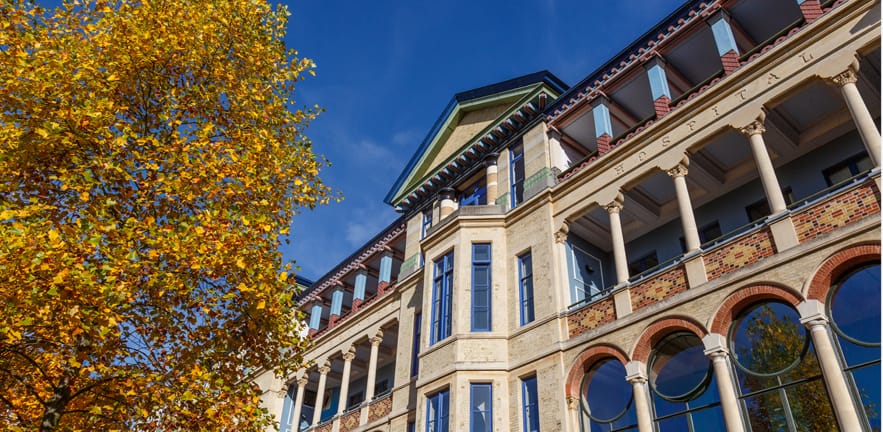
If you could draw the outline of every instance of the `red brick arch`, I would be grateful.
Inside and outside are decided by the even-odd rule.
[[[654,345],[668,335],[677,331],[686,331],[694,334],[701,338],[708,334],[704,327],[690,318],[677,316],[665,318],[655,322],[646,328],[643,332],[634,348],[632,358],[634,360],[646,363]]]
[[[818,300],[824,303],[832,285],[838,281],[841,277],[855,267],[867,263],[874,262],[879,263],[881,259],[881,247],[878,243],[877,244],[865,245],[854,246],[836,253],[823,263],[816,272],[809,285],[806,296],[809,299],[813,299]]]
[[[565,385],[566,396],[579,397],[580,387],[582,379],[587,369],[600,359],[612,357],[618,360],[624,365],[628,362],[628,358],[624,351],[614,345],[603,344],[590,347],[581,353],[574,361],[570,369]]]
[[[748,287],[741,289],[730,295],[721,305],[713,318],[710,328],[711,332],[723,335],[726,335],[736,315],[740,313],[744,308],[753,303],[764,300],[777,300],[782,301],[796,307],[803,299],[800,294],[788,288],[771,285],[753,285]]]

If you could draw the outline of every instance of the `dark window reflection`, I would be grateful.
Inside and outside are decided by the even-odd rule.
[[[607,358],[596,363],[587,371],[582,383],[581,391],[582,395],[581,405],[583,430],[598,431],[626,431],[635,429],[637,420],[635,410],[632,401],[632,386],[625,380],[626,372],[621,362],[613,358]]]
[[[753,432],[778,431],[838,431],[836,421],[821,376],[821,372],[807,331],[799,321],[799,314],[791,306],[777,302],[764,302],[748,308],[735,319],[730,334],[731,351],[735,360],[740,396],[746,409]]]

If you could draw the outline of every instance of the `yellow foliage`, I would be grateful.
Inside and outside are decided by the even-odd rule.
[[[284,46],[287,11],[261,0],[200,1],[196,0],[70,0],[50,12],[24,0],[0,1],[0,430],[264,430],[272,421],[259,406],[259,390],[249,383],[248,373],[265,368],[284,373],[300,366],[304,341],[296,339],[299,316],[293,302],[295,286],[277,246],[287,235],[291,219],[300,209],[329,201],[329,192],[317,176],[323,164],[301,132],[320,109],[293,110],[295,84],[315,66]]]

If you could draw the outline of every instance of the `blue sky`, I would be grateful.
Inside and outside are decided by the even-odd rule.
[[[399,216],[382,199],[439,114],[455,93],[545,69],[572,86],[680,5],[680,1],[646,0],[592,1],[563,0],[465,1],[346,1],[334,0],[292,1],[286,2],[291,13],[286,44],[317,63],[317,75],[301,83],[295,97],[304,105],[318,104],[327,110],[306,130],[316,153],[323,155],[333,164],[321,173],[324,182],[345,196],[343,201],[302,213],[294,219],[291,244],[283,248],[284,255],[301,267],[300,275],[316,280]]]

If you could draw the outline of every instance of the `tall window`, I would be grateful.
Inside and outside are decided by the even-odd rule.
[[[491,245],[486,243],[472,245],[472,331],[491,331]]]
[[[282,420],[280,423],[280,431],[284,432],[297,431],[297,422],[293,419],[294,411],[294,402],[296,398],[296,384],[293,384],[288,387],[284,400],[282,415]],[[292,427],[294,425],[294,430]]]
[[[523,148],[523,144],[519,143],[519,144],[510,148],[510,184],[511,206],[514,208],[523,201],[524,195],[524,188],[525,172]]]
[[[804,431],[839,430],[821,375],[820,368],[808,331],[800,322],[800,316],[794,308],[787,304],[774,301],[764,301],[750,306],[738,314],[731,327],[729,340],[734,361],[740,396],[748,414],[751,429],[755,431],[777,430]]]
[[[443,390],[427,397],[427,415],[426,432],[448,432],[449,402],[449,390]]]
[[[413,336],[412,354],[411,373],[411,377],[417,376],[419,372],[419,357],[418,359],[420,344],[421,329],[422,319],[422,314],[418,312],[415,316]]]
[[[422,212],[422,218],[421,239],[425,237],[428,230],[432,225],[432,211],[434,210],[430,207]]]
[[[470,404],[471,408],[470,425],[470,432],[490,432],[493,430],[492,413],[492,383],[485,383],[475,384],[470,385]]]
[[[434,275],[432,295],[432,312],[431,345],[448,337],[451,333],[452,295],[453,261],[453,250],[434,262]]]
[[[715,378],[713,374],[710,360],[705,356],[703,343],[695,334],[687,332],[677,332],[667,336],[656,344],[648,362],[650,387],[652,391],[653,410],[658,432],[709,431],[726,430],[723,419]]]
[[[860,401],[866,424],[872,432],[881,430],[881,390],[880,386],[881,376],[881,311],[880,307],[881,297],[880,287],[881,283],[880,263],[856,268],[840,279],[830,292],[827,303],[828,314],[841,356],[841,363],[853,386],[855,400]]]
[[[573,303],[577,303],[585,301],[590,301],[596,298],[603,292],[605,285],[601,260],[576,246],[568,243],[570,249],[569,264],[572,270],[571,285],[571,294]]]
[[[539,432],[539,427],[538,396],[537,389],[537,382],[536,375],[528,378],[522,379],[522,398],[523,432]]]
[[[520,302],[521,306],[520,311],[520,324],[524,325],[531,322],[535,319],[534,312],[534,297],[532,277],[532,260],[530,252],[518,257],[518,269]]]

